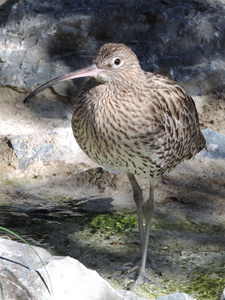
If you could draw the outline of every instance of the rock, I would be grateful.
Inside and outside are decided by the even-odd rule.
[[[222,1],[198,1],[192,2],[188,1],[156,0],[149,2],[145,0],[139,1],[112,1],[108,2],[84,1],[69,1],[63,2],[59,0],[54,1],[54,7],[46,0],[32,1],[22,0],[18,2],[7,1],[1,5],[0,16],[1,21],[0,36],[0,61],[1,65],[0,78],[2,86],[9,86],[18,91],[29,91],[38,85],[57,75],[64,73],[89,63],[99,46],[107,42],[122,42],[133,48],[138,55],[144,68],[151,71],[160,72],[171,76],[175,79],[186,83],[189,90],[197,94],[212,91],[224,91],[223,79],[225,74],[224,61],[224,7]],[[68,84],[52,88],[60,94],[68,94],[72,92]]]
[[[25,135],[16,136],[10,139],[11,144],[13,148],[18,159],[19,167],[21,171],[25,171],[30,165],[38,161],[42,162],[44,166],[47,165],[54,161],[62,161],[65,163],[67,163],[75,160],[76,154],[80,153],[81,151],[73,136],[71,129],[68,124],[68,128],[59,128],[48,131],[38,135],[29,134]]]
[[[28,245],[9,240],[1,239],[0,242],[0,279],[5,300],[45,300],[49,299],[60,300],[72,300],[76,299],[83,300],[100,300],[104,299],[111,300],[142,300],[138,296],[128,291],[116,291],[101,277],[95,271],[88,269],[78,261],[70,257],[51,256],[46,250],[38,247],[33,247],[34,251]]]
[[[10,139],[6,137],[1,137],[0,135],[0,163],[2,163],[2,165],[11,165],[14,169],[18,168],[18,166],[17,157],[12,145]]]
[[[222,294],[220,300],[225,300],[225,289],[224,289]]]
[[[54,300],[89,300],[101,300],[105,299],[110,300],[144,300],[133,293],[129,291],[121,290],[116,291],[100,276],[94,271],[87,268],[75,259],[68,257],[53,256],[44,249],[39,247],[31,246],[26,244],[0,238],[0,280],[4,297],[5,300],[45,300],[49,299]],[[194,300],[194,298],[183,293],[176,293],[158,298],[157,300]]]
[[[213,131],[209,129],[205,129],[204,131],[203,129],[203,134],[207,142],[207,150],[209,151],[204,150],[199,153],[198,155],[203,157],[207,157],[213,159],[224,159],[225,157],[225,135]]]
[[[162,297],[155,299],[158,300],[195,300],[194,298],[184,293],[174,293],[166,296],[162,296]]]

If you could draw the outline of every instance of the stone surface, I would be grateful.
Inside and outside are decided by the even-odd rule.
[[[45,132],[41,136],[37,136],[32,134],[16,136],[10,139],[10,142],[13,148],[18,159],[19,167],[21,171],[25,171],[30,165],[38,161],[42,162],[44,166],[47,165],[54,161],[59,161],[67,163],[74,159],[76,153],[80,153],[81,150],[75,140],[72,133],[71,128],[67,128],[58,128]]]
[[[225,157],[225,135],[221,134],[217,132],[213,132],[212,130],[208,129],[204,130],[203,129],[203,133],[205,138],[207,142],[207,150],[209,151],[205,151],[205,150],[198,154],[201,156],[210,158],[215,159],[224,159]]]
[[[172,294],[158,298],[156,299],[159,300],[195,300],[194,298],[186,294],[182,293],[174,293]]]
[[[102,278],[95,271],[88,269],[76,260],[70,257],[60,257],[52,256],[44,249],[37,247],[33,247],[34,251],[27,245],[7,240],[0,239],[0,280],[4,297],[5,300],[45,300],[49,299],[60,300],[72,300],[76,299],[83,300],[101,300],[105,299],[110,300],[140,300],[143,299],[130,292],[126,291],[116,291]]]
[[[222,294],[220,300],[225,300],[225,289],[224,289]]]
[[[121,290],[116,291],[102,278],[95,271],[88,269],[78,261],[70,257],[51,256],[47,251],[39,247],[31,247],[25,244],[12,241],[0,238],[0,280],[4,297],[5,300],[45,300],[49,299],[58,300],[64,299],[65,300],[101,300],[105,299],[110,300],[144,300],[133,293],[129,291]],[[194,300],[194,298],[183,293],[175,293],[162,297],[156,299],[158,300]]]
[[[29,91],[38,85],[57,75],[89,63],[99,46],[106,42],[122,42],[133,48],[140,58],[142,64],[145,69],[170,75],[176,80],[185,83],[192,93],[198,94],[224,91],[223,79],[225,74],[224,61],[224,17],[225,13],[223,1],[208,1],[198,0],[193,2],[179,0],[175,1],[169,0],[164,1],[156,0],[149,2],[145,0],[139,1],[77,1],[54,1],[54,5],[45,0],[33,1],[21,0],[19,1],[8,1],[1,3],[0,17],[1,21],[0,34],[0,62],[1,66],[0,81],[3,86],[9,86],[18,91]],[[54,87],[55,92],[63,95],[74,92],[68,83]]]

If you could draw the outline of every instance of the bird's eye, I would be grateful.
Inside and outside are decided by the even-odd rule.
[[[118,66],[120,65],[121,61],[119,58],[117,58],[114,60],[114,64]]]

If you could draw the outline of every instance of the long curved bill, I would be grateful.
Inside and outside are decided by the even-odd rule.
[[[59,76],[47,82],[36,89],[27,97],[25,98],[24,103],[25,103],[32,97],[49,87],[61,82],[77,78],[86,77],[96,77],[99,73],[102,70],[97,68],[96,64],[93,64],[85,68]]]

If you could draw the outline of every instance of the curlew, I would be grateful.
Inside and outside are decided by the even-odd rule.
[[[198,115],[194,101],[184,88],[175,82],[164,76],[144,71],[140,66],[139,61],[131,49],[122,44],[109,43],[102,46],[90,66],[58,77],[49,81],[35,90],[24,100],[25,102],[30,98],[45,89],[57,83],[76,78],[85,77],[91,77],[81,90],[74,106],[72,121],[73,134],[79,145],[91,159],[108,169],[126,173],[132,186],[133,196],[137,209],[140,240],[140,253],[141,260],[138,273],[139,279],[145,277],[149,238],[152,217],[154,210],[154,178],[160,176],[167,171],[172,171],[174,167],[186,159],[190,159],[206,146],[206,142],[200,130]],[[145,212],[143,212],[143,197],[141,189],[134,175],[149,178],[150,186],[149,197],[145,204]],[[144,214],[146,219],[144,224]]]

